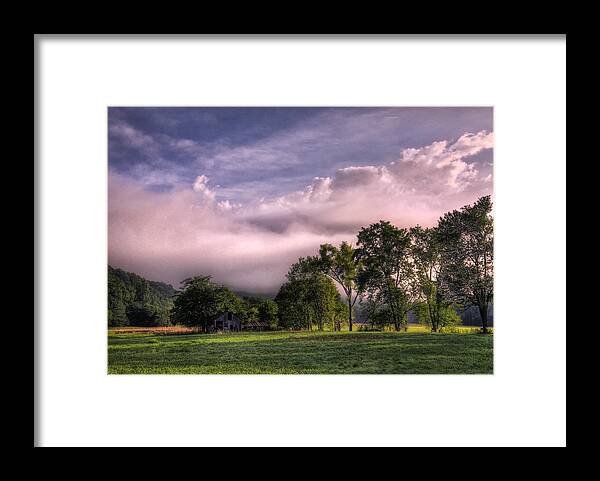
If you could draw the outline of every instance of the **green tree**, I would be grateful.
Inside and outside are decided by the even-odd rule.
[[[336,331],[341,331],[344,326],[345,322],[349,319],[348,310],[348,305],[339,296],[334,306],[333,317],[330,326],[331,330]]]
[[[122,291],[117,289],[115,283],[109,280],[108,291],[109,292],[108,299],[108,325],[112,327],[115,326],[122,326],[130,324],[126,312],[127,308],[127,305],[121,293]]]
[[[135,325],[141,322],[148,323],[155,322],[148,325],[165,325],[168,321],[169,312],[173,304],[173,297],[177,291],[171,286],[162,282],[149,281],[133,273],[114,268],[108,265],[108,322],[109,326]],[[144,321],[139,320],[140,309],[145,309],[147,317]]]
[[[361,295],[358,305],[358,311],[361,319],[364,324],[370,324],[373,328],[375,325],[374,320],[377,313],[383,306],[377,294],[367,291]]]
[[[380,304],[373,313],[370,319],[370,323],[372,328],[383,330],[390,324],[389,320],[393,317],[394,314],[390,308],[389,304]],[[397,331],[399,329],[395,326],[394,326]]]
[[[388,313],[395,330],[400,330],[401,326],[407,327],[407,314],[417,300],[419,294],[410,252],[411,239],[406,229],[397,228],[387,221],[381,221],[359,230],[357,256],[362,263],[363,267],[358,277],[358,283],[360,290],[369,292],[372,298],[386,305]]]
[[[444,264],[442,256],[442,248],[437,228],[423,228],[417,225],[410,230],[411,242],[411,252],[417,280],[423,302],[419,307],[417,315],[421,321],[429,325],[432,331],[436,332],[445,326],[456,322],[456,316],[451,315],[455,311],[455,307],[444,283]],[[423,312],[424,307],[427,312]]]
[[[339,284],[347,298],[347,310],[349,331],[353,330],[352,310],[360,293],[357,280],[361,267],[361,265],[357,258],[355,250],[351,245],[344,241],[337,247],[330,244],[324,244],[320,246],[319,257],[316,261],[319,268],[329,277]]]
[[[318,329],[322,331],[325,325],[333,322],[339,309],[340,295],[331,279],[321,273],[316,273],[310,284],[308,301],[311,306],[314,319]]]
[[[282,325],[289,328],[305,328],[311,330],[315,324],[318,330],[323,330],[325,324],[330,324],[335,315],[336,305],[340,296],[332,280],[321,272],[316,258],[300,258],[300,259],[290,267],[287,277],[288,281],[283,285],[275,300],[277,302],[279,315]]]
[[[242,322],[256,321],[260,319],[260,306],[258,305],[244,305],[243,314]]]
[[[418,321],[423,324],[430,326],[433,332],[441,332],[446,327],[456,325],[461,323],[461,319],[453,304],[441,304],[433,303],[433,306],[425,302],[420,302],[414,306],[413,311]]]
[[[265,299],[258,307],[258,320],[265,322],[269,325],[269,329],[275,329],[278,327],[277,322],[278,306],[276,302],[269,299]]]
[[[279,291],[275,298],[278,309],[278,325],[285,329],[309,329],[311,325],[311,316],[310,307],[305,301],[308,288],[308,282],[304,280],[288,281],[281,286]]]
[[[210,276],[196,276],[182,281],[183,288],[176,296],[171,314],[171,321],[175,323],[201,327],[203,331],[207,332],[210,324],[218,315],[228,310],[239,316],[244,314],[244,308],[243,301],[239,298],[227,287],[213,283]]]
[[[241,305],[238,309],[238,317],[240,317],[243,325],[251,321],[256,321],[260,319],[259,313],[261,304],[266,300],[262,297],[245,295],[241,299]]]
[[[444,265],[443,276],[444,283],[448,286],[448,290],[456,301],[465,307],[474,306],[478,308],[482,322],[482,329],[484,333],[488,332],[487,320],[488,308],[493,299],[493,229],[492,204],[490,196],[483,196],[472,205],[465,206],[460,210],[455,210],[446,214],[439,220],[438,229],[442,257]]]
[[[165,325],[167,320],[159,307],[143,303],[135,303],[127,306],[127,316],[132,326],[148,327]]]

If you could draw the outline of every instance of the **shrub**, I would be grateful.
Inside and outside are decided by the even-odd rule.
[[[157,308],[155,306],[136,303],[127,308],[127,317],[131,326],[147,327],[160,326],[165,324],[166,320],[161,311]]]

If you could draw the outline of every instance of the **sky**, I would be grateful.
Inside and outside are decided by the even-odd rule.
[[[400,227],[434,226],[441,215],[492,193],[493,147],[493,108],[285,108],[170,108],[110,107],[108,113],[108,264],[179,287],[182,280],[193,275],[211,275],[215,281],[240,291],[262,294],[276,294],[290,265],[301,256],[316,254],[321,243],[355,242],[359,228],[384,219]]]

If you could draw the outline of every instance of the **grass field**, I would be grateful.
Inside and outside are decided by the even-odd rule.
[[[139,332],[108,332],[108,374],[491,374],[493,370],[493,336],[470,333],[429,333],[417,327],[405,332],[266,332],[259,333],[161,335]]]

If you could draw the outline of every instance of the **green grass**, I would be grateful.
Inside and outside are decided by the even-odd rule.
[[[277,332],[200,335],[161,336],[142,334],[108,334],[108,374],[491,374],[493,370],[493,336],[467,333],[429,333],[417,328],[408,332]]]

